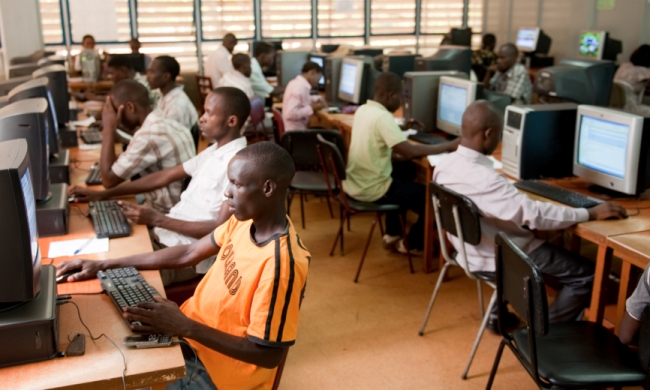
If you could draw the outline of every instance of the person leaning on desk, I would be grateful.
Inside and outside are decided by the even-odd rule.
[[[199,363],[195,366],[192,352],[184,351],[186,362],[186,377],[170,385],[167,389],[215,389],[271,389],[275,375],[275,370],[287,348],[294,344],[297,332],[300,302],[305,287],[309,262],[311,257],[286,214],[285,198],[295,169],[291,156],[276,143],[260,142],[239,151],[230,162],[228,168],[229,184],[225,192],[228,206],[234,215],[210,234],[190,245],[183,245],[121,259],[101,261],[78,260],[62,263],[57,266],[57,276],[74,269],[82,270],[69,277],[67,281],[75,281],[94,277],[99,270],[119,267],[134,266],[139,269],[181,268],[196,264],[205,258],[217,255],[217,259],[192,296],[179,308],[174,302],[155,296],[156,303],[143,303],[125,309],[124,317],[131,321],[139,321],[145,325],[130,325],[135,332],[167,334],[186,338],[197,352]],[[193,375],[194,386],[184,387]],[[196,381],[204,383],[205,387],[198,386]]]

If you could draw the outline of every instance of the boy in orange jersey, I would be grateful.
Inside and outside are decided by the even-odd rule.
[[[132,266],[142,269],[179,268],[193,265],[217,253],[217,259],[197,288],[194,295],[179,308],[175,303],[156,296],[156,303],[143,303],[125,310],[124,317],[131,321],[139,321],[145,325],[131,325],[136,332],[169,334],[187,339],[199,357],[195,365],[193,352],[184,350],[188,375],[170,385],[167,389],[271,389],[278,366],[286,349],[294,343],[298,325],[300,298],[305,286],[310,255],[302,243],[286,214],[285,201],[287,190],[295,171],[292,159],[284,149],[273,143],[260,142],[240,150],[229,163],[228,174],[230,182],[225,192],[233,216],[212,233],[190,245],[171,247],[152,253],[131,257],[129,262],[119,259],[104,261],[75,260],[57,266],[59,275],[77,267],[82,270],[67,280],[72,281],[92,277],[100,270],[119,267]]]

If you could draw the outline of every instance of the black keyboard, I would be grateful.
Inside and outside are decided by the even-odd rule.
[[[101,143],[102,141],[102,135],[101,131],[91,130],[88,130],[80,132],[80,135],[85,144],[94,144]]]
[[[536,180],[523,180],[514,184],[517,188],[564,204],[572,207],[581,208],[589,208],[597,205],[603,202],[602,200],[594,198],[565,189],[558,187]]]
[[[95,163],[90,169],[89,173],[85,181],[86,185],[101,185],[102,183],[101,171],[100,170],[99,163]]]
[[[415,141],[425,144],[432,145],[442,144],[443,143],[448,142],[448,140],[442,137],[433,135],[429,133],[423,132],[417,132],[417,133],[409,135],[408,138]]]
[[[112,200],[102,201],[89,202],[89,215],[92,219],[97,238],[116,238],[129,236],[131,233],[131,227],[116,201]]]
[[[133,267],[122,268],[111,269],[104,271],[98,271],[97,276],[101,284],[104,291],[110,296],[117,307],[121,315],[124,307],[132,307],[142,302],[154,302],[153,295],[161,296],[158,292],[146,282],[140,273]],[[139,321],[130,321],[131,324],[138,325],[142,325]]]

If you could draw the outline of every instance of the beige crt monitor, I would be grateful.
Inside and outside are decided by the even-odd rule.
[[[468,105],[476,100],[478,92],[482,92],[482,85],[470,80],[459,79],[455,77],[441,76],[438,92],[438,104],[436,125],[439,129],[452,135],[461,136],[461,127],[462,117]]]

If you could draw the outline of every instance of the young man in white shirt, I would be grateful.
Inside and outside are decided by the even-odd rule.
[[[425,185],[393,176],[392,151],[408,159],[412,159],[454,150],[459,141],[452,141],[437,145],[411,144],[402,130],[412,128],[417,122],[409,121],[400,127],[396,124],[393,114],[402,104],[402,79],[394,73],[387,72],[380,74],[375,83],[373,100],[369,100],[355,112],[346,171],[347,178],[343,183],[343,189],[348,195],[357,200],[382,204],[399,204],[402,210],[386,214],[386,234],[383,239],[384,247],[389,248],[396,246],[399,252],[406,253],[405,244],[401,241],[402,231],[398,215],[409,209],[419,214],[417,222],[411,227],[407,238],[410,251],[414,254],[420,253],[423,248],[424,230]]]
[[[240,136],[240,130],[250,113],[250,102],[241,90],[229,87],[222,87],[214,90],[206,99],[203,113],[199,123],[203,136],[216,142],[194,158],[178,166],[146,176],[133,182],[126,183],[104,191],[95,191],[80,187],[72,187],[70,192],[84,200],[101,200],[116,196],[131,195],[153,190],[187,178],[193,177],[188,187],[181,195],[180,201],[165,215],[145,206],[140,206],[125,202],[120,202],[126,209],[123,213],[137,224],[145,224],[152,228],[152,241],[155,249],[181,245],[189,245],[208,234],[232,215],[228,207],[221,207],[225,198],[224,191],[228,184],[227,167],[230,160],[238,151],[246,147],[246,139]],[[165,285],[193,278],[198,273],[205,273],[212,262],[207,261],[199,264],[195,268],[163,272],[163,281]]]
[[[285,131],[300,130],[307,129],[310,117],[314,112],[323,108],[327,107],[326,103],[318,96],[311,97],[310,93],[312,89],[317,88],[319,80],[322,76],[322,69],[317,63],[308,61],[302,67],[301,74],[289,82],[286,87],[283,98],[282,114],[284,122]]]
[[[588,220],[626,217],[626,210],[616,203],[606,202],[589,209],[579,209],[533,200],[521,192],[502,175],[494,171],[491,160],[486,157],[494,151],[501,140],[503,117],[496,107],[485,101],[478,101],[467,107],[462,119],[462,134],[461,143],[456,152],[451,154],[436,166],[433,176],[434,181],[471,199],[479,209],[482,236],[479,246],[465,245],[470,269],[474,271],[495,272],[494,237],[501,231],[507,234],[535,263],[544,276],[550,278],[562,286],[549,310],[549,322],[577,320],[590,299],[594,268],[593,263],[561,247],[557,247],[535,237],[532,230],[558,230]],[[496,331],[496,310],[488,322],[488,329]],[[457,249],[459,244],[457,238],[447,235]]]
[[[249,78],[251,74],[251,60],[249,56],[243,53],[239,53],[232,56],[232,61],[233,69],[224,74],[219,81],[217,87],[232,87],[237,88],[243,91],[250,100],[255,96]]]
[[[195,156],[195,147],[190,131],[177,122],[165,118],[159,110],[153,110],[149,104],[146,88],[135,80],[122,80],[114,86],[102,110],[103,131],[102,146],[100,160],[100,167],[103,187],[111,189],[139,173],[141,177],[180,165]],[[146,202],[160,212],[167,213],[180,199],[181,181],[175,181],[145,193]],[[125,151],[118,156],[115,152],[116,129],[118,125],[133,137]]]
[[[255,94],[263,99],[269,95],[274,96],[280,96],[284,91],[284,87],[280,86],[274,87],[268,83],[265,76],[264,76],[262,68],[272,66],[275,60],[275,56],[276,52],[274,46],[266,42],[258,42],[255,47],[255,55],[251,60],[251,68],[250,83]]]
[[[507,43],[501,46],[497,54],[497,64],[489,67],[484,79],[484,86],[488,89],[510,95],[516,104],[530,104],[532,96],[532,85],[528,71],[522,64],[518,63],[519,52],[516,46],[511,43]]]
[[[180,66],[176,59],[170,56],[164,55],[155,58],[147,70],[147,80],[151,88],[159,90],[161,95],[155,108],[160,109],[165,117],[176,121],[190,130],[198,120],[198,114],[194,105],[184,91],[182,85],[177,85],[175,81],[180,72]]]
[[[230,57],[238,41],[234,34],[228,33],[222,38],[222,44],[213,52],[209,54],[205,68],[205,75],[211,78],[212,86],[217,87],[219,80],[224,74],[233,69],[230,59]]]

